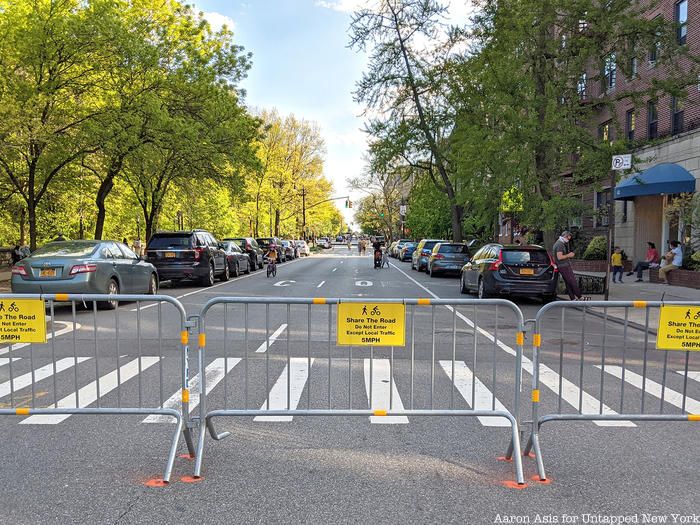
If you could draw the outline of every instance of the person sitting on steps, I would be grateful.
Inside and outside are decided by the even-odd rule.
[[[659,254],[655,247],[655,243],[648,241],[648,248],[646,254],[645,260],[637,262],[632,272],[627,272],[627,276],[631,276],[635,271],[637,274],[637,278],[635,282],[643,282],[643,271],[653,267],[657,267],[659,263]]]

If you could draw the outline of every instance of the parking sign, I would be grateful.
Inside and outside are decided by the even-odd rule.
[[[626,154],[624,155],[614,155],[612,158],[612,170],[620,170],[631,169],[632,165],[632,161],[631,154]]]

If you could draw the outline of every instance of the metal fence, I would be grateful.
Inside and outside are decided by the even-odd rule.
[[[522,347],[524,339],[522,313],[516,305],[507,300],[358,299],[335,299],[220,297],[211,300],[203,307],[199,321],[198,372],[202,378],[213,361],[224,371],[222,387],[208,391],[205,380],[199,382],[199,422],[202,427],[196,454],[195,477],[201,476],[206,429],[214,440],[222,440],[229,432],[216,432],[215,419],[227,416],[251,416],[263,420],[288,420],[297,416],[364,416],[377,423],[385,421],[408,422],[407,418],[418,416],[445,416],[478,417],[480,421],[499,420],[494,426],[509,427],[511,440],[505,457],[514,461],[517,483],[524,484],[520,446],[519,423]],[[339,305],[368,303],[405,305],[405,344],[394,347],[340,346],[336,344],[336,325]],[[238,368],[238,380],[229,382],[227,371]],[[504,345],[502,338],[512,339],[512,346]]]
[[[163,480],[169,481],[182,431],[190,451],[194,455],[193,442],[190,435],[188,375],[187,364],[188,335],[185,310],[177,300],[165,295],[70,295],[66,294],[24,295],[0,295],[0,307],[5,313],[18,309],[15,305],[27,300],[44,301],[36,304],[48,314],[45,343],[11,343],[0,351],[7,355],[0,368],[0,415],[25,415],[22,424],[57,424],[74,415],[135,415],[146,416],[145,422],[174,419],[176,426],[173,433]],[[181,389],[176,402],[166,401],[165,394],[169,388]],[[163,315],[164,307],[174,310],[175,315]],[[112,311],[104,310],[104,306],[112,307]]]
[[[546,479],[540,444],[540,430],[543,424],[553,421],[563,422],[592,421],[601,426],[629,427],[643,421],[700,421],[700,403],[691,397],[689,389],[696,388],[690,378],[700,366],[700,352],[664,350],[657,351],[652,330],[665,328],[659,322],[661,306],[679,306],[684,317],[700,327],[700,302],[606,301],[560,302],[545,305],[536,315],[533,337],[532,430],[523,454],[534,451],[540,481]],[[618,330],[607,330],[612,323],[617,324]],[[546,396],[549,391],[555,396]]]

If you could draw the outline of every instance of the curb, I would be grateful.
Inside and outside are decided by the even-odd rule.
[[[645,326],[640,324],[633,321],[628,320],[627,323],[628,327],[635,329],[642,332],[647,332],[655,336],[657,335],[657,331],[653,329],[649,328],[645,328]],[[608,313],[607,320],[619,325],[624,326],[625,322],[624,318],[619,317]],[[587,311],[589,314],[601,319],[605,319],[605,315],[599,312],[592,310]],[[569,299],[561,299],[558,295],[557,300],[564,301]],[[582,308],[576,308],[577,310],[582,311]]]

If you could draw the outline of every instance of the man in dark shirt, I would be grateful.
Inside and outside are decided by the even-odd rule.
[[[575,257],[575,253],[569,249],[569,243],[572,237],[570,231],[564,231],[559,238],[554,244],[553,249],[554,258],[560,273],[565,283],[567,292],[571,300],[584,300],[582,296],[575,277],[570,261],[571,258]]]

